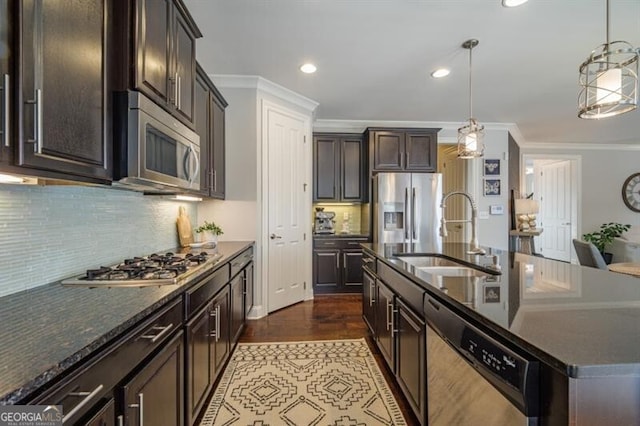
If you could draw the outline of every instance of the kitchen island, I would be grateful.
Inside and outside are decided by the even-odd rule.
[[[41,392],[47,392],[67,376],[82,370],[83,366],[94,361],[98,353],[120,341],[134,329],[160,312],[172,321],[172,328],[166,326],[167,335],[179,331],[181,322],[188,320],[186,316],[204,282],[220,274],[222,284],[227,284],[240,268],[246,268],[252,257],[240,258],[246,254],[250,254],[254,243],[249,241],[236,242],[220,242],[216,250],[219,255],[217,261],[180,284],[138,287],[69,287],[56,282],[0,298],[0,316],[2,324],[0,331],[0,404],[26,404],[38,399]],[[152,342],[161,341],[164,336],[163,330],[157,329],[154,336],[143,335],[139,338]],[[167,250],[176,253],[188,253],[190,248]],[[193,249],[197,253],[212,249]]]
[[[509,344],[539,363],[540,424],[638,424],[640,416],[640,279],[597,269],[578,266],[543,258],[485,247],[487,255],[470,255],[466,253],[469,248],[467,244],[443,244],[435,247],[407,244],[363,244],[365,255],[375,257],[378,271],[376,278],[392,290],[399,299],[428,324],[432,321],[418,303],[402,297],[401,292],[386,280],[380,271],[391,271],[421,289],[425,299],[435,300],[455,312],[468,323],[491,334],[498,340]],[[476,276],[444,276],[416,265],[410,258],[422,254],[433,254],[485,272]],[[365,320],[368,308],[364,299]],[[498,267],[501,275],[493,275]],[[429,370],[428,357],[424,369]]]

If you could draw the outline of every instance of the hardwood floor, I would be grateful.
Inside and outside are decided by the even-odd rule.
[[[270,314],[266,317],[256,320],[249,320],[239,342],[263,342],[350,339],[365,338],[375,358],[409,425],[415,425],[419,424],[386,365],[369,334],[366,325],[362,319],[362,295],[317,295],[313,301],[302,302]]]

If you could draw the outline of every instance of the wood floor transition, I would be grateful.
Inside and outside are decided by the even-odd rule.
[[[244,331],[240,338],[240,342],[268,342],[345,339],[352,339],[365,338],[375,357],[377,362],[409,425],[415,425],[419,424],[386,365],[369,334],[362,318],[362,295],[317,295],[313,301],[302,302],[275,312],[261,319],[248,321]]]

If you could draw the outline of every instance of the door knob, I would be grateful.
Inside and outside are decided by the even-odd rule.
[[[273,233],[270,235],[270,239],[281,239],[282,237]]]

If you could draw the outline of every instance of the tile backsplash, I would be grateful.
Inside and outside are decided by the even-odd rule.
[[[176,224],[179,205],[185,206],[190,217],[192,225],[196,224],[196,206],[189,203],[181,203],[133,192],[107,188],[74,186],[22,186],[0,185],[0,296],[17,292],[83,273],[86,269],[110,265],[128,257],[143,255],[176,247],[178,243]]]

